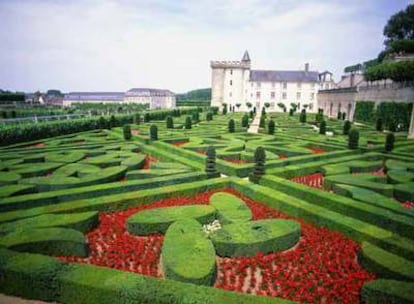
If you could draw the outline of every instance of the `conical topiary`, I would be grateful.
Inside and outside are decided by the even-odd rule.
[[[319,134],[325,135],[326,133],[326,122],[324,119],[320,124]]]
[[[395,138],[394,133],[388,133],[386,137],[385,147],[385,151],[387,152],[391,152],[393,150],[394,146]]]
[[[206,153],[207,157],[206,160],[206,164],[205,171],[208,177],[209,178],[218,177],[221,175],[220,174],[216,169],[216,152],[214,147],[213,146],[209,146],[207,149]]]
[[[358,130],[354,129],[351,129],[349,133],[348,144],[348,148],[351,149],[357,149],[359,145],[359,134]]]
[[[265,173],[265,166],[266,156],[265,151],[263,147],[260,146],[256,148],[254,156],[255,164],[253,170],[253,171],[249,176],[249,180],[255,183],[258,183],[260,179]]]
[[[132,137],[130,125],[127,124],[123,126],[123,135],[125,140],[130,140]]]
[[[191,129],[192,127],[192,120],[190,116],[187,116],[185,122],[185,129]]]
[[[169,129],[173,129],[174,127],[173,117],[171,116],[167,116],[166,123],[166,128]]]
[[[151,125],[150,130],[150,139],[153,140],[158,140],[158,130],[156,125]]]
[[[344,123],[343,129],[343,133],[344,135],[348,135],[351,128],[351,122],[348,120],[347,119]]]
[[[273,135],[275,132],[275,122],[272,120],[270,120],[268,124],[268,134]]]
[[[229,133],[234,133],[235,131],[235,123],[233,119],[230,119],[228,123],[228,127]]]

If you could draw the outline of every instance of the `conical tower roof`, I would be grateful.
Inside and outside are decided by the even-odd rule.
[[[241,61],[244,62],[249,62],[251,61],[250,58],[248,51],[246,50],[243,56]]]

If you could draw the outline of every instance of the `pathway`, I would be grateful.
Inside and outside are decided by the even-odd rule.
[[[258,133],[260,123],[261,115],[261,111],[257,111],[256,115],[252,123],[247,131],[249,133]]]

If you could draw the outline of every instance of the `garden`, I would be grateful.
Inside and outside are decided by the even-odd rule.
[[[246,132],[256,113],[219,112],[217,108],[184,108],[170,111],[149,111],[76,120],[47,122],[0,130],[0,289],[1,293],[32,299],[62,303],[394,303],[414,303],[414,141],[408,140],[406,131],[392,132],[387,123],[379,128],[375,120],[365,123],[326,118],[322,113],[263,113],[258,134]]]

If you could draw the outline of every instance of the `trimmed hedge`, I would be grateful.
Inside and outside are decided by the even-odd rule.
[[[191,205],[187,206],[168,207],[145,210],[135,214],[128,218],[127,223],[127,231],[136,235],[147,235],[157,233],[164,234],[172,223],[178,220],[189,218],[195,219],[203,224],[214,221],[216,214],[216,210],[214,207],[206,205]]]
[[[210,203],[217,211],[217,217],[221,224],[227,224],[235,222],[241,222],[248,221],[252,219],[252,213],[250,209],[243,200],[231,194],[222,192],[214,193],[210,198]]]
[[[1,224],[0,227],[0,235],[3,234],[18,230],[25,230],[33,228],[39,228],[58,227],[74,229],[79,231],[85,233],[91,230],[97,226],[99,222],[99,217],[98,212],[94,211],[79,213],[63,214],[46,214],[25,219],[19,220],[13,222]]]
[[[211,285],[215,282],[216,266],[216,259],[215,250],[213,244],[202,230],[201,224],[194,219],[189,218],[178,221],[172,224],[168,229],[165,235],[162,247],[162,266],[165,277],[174,280],[201,285]]]
[[[291,220],[273,219],[262,220],[247,222],[238,222],[222,226],[222,228],[210,234],[210,237],[214,244],[216,251],[219,256],[233,257],[248,256],[253,256],[260,252],[264,254],[272,252],[287,250],[295,245],[299,240],[301,233],[301,228],[299,223]]]
[[[414,283],[405,282],[392,280],[386,280],[381,279],[373,281],[363,284],[361,292],[361,298],[364,302],[368,303],[387,304],[410,304],[414,303]]]
[[[379,277],[384,278],[403,280],[414,281],[414,262],[404,259],[404,258],[384,250],[368,242],[363,242],[361,250],[358,259],[360,263],[365,269],[378,275]]]
[[[73,255],[82,257],[86,257],[88,254],[88,247],[87,242],[84,236],[81,232],[72,229],[62,228],[31,228],[26,230],[22,230],[10,233],[0,238],[0,245],[13,250],[34,253],[40,253],[58,256],[64,255],[68,256]]]

